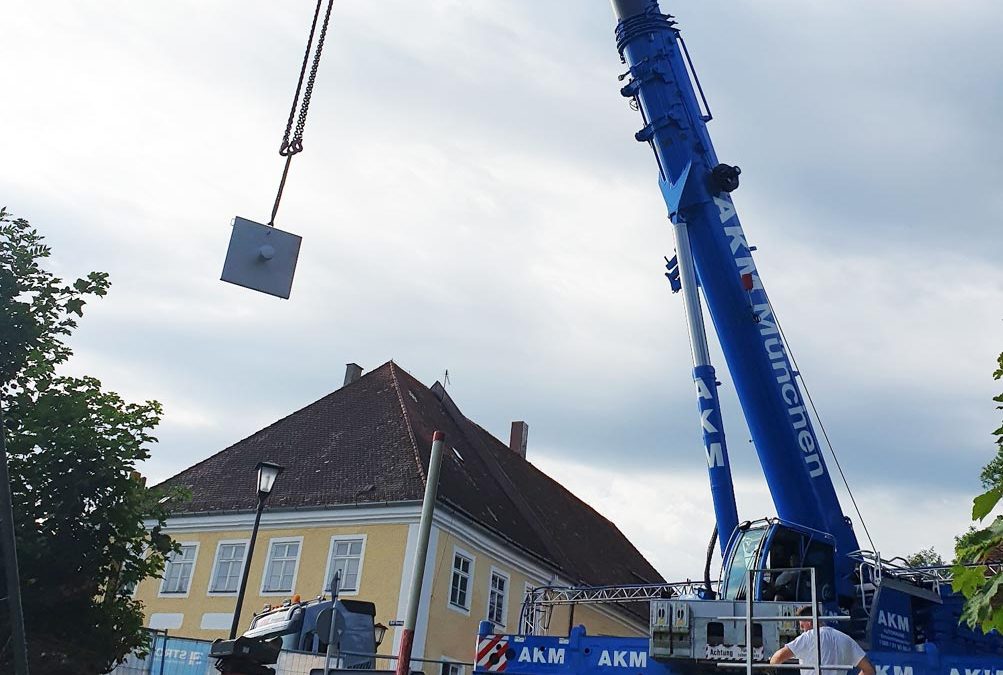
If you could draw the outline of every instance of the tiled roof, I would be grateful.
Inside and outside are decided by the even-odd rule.
[[[176,513],[197,513],[255,509],[255,465],[260,461],[275,461],[286,468],[268,504],[269,510],[422,500],[433,431],[444,431],[447,448],[443,455],[438,500],[552,567],[572,583],[597,584],[657,583],[664,580],[613,524],[478,425],[463,416],[438,382],[430,390],[391,361],[353,382],[165,481],[165,485],[183,486],[191,490],[192,500],[178,506]]]

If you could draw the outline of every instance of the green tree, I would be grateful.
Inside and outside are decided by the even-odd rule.
[[[954,578],[953,587],[965,595],[967,600],[962,619],[971,626],[979,626],[985,633],[994,628],[1003,632],[1003,574],[988,574],[988,568],[980,564],[992,560],[998,560],[1003,546],[1003,516],[998,515],[986,528],[973,528],[956,539],[956,565],[953,571]],[[997,449],[996,456],[986,466],[981,475],[984,491],[973,500],[972,520],[981,523],[988,517],[1003,497],[1003,424],[992,433],[996,438]],[[1003,377],[1003,352],[998,358],[998,367],[994,373],[994,379],[999,380]],[[999,404],[1003,404],[1003,393],[992,399]],[[1003,405],[998,405],[997,410],[1003,410]]]
[[[904,558],[909,567],[929,567],[945,565],[945,562],[940,554],[932,547],[922,549]]]
[[[75,328],[88,298],[105,296],[110,285],[106,274],[94,272],[67,285],[39,264],[51,254],[41,235],[22,219],[12,219],[0,208],[0,395],[3,405],[29,657],[33,674],[104,673],[133,649],[148,648],[141,603],[132,599],[130,589],[143,578],[159,575],[174,544],[161,530],[167,515],[157,493],[146,488],[134,467],[149,456],[147,446],[156,440],[150,433],[162,415],[158,402],[126,403],[115,393],[104,391],[96,378],[59,376],[56,369],[72,355],[65,341]],[[0,652],[0,672],[11,672],[12,651],[8,643]],[[0,635],[11,634],[7,612],[0,612]],[[144,526],[145,518],[158,523],[150,530]]]

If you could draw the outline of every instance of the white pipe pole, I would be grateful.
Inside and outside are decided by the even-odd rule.
[[[813,630],[815,634],[815,648],[816,656],[815,671],[816,675],[821,675],[821,644],[820,646],[821,632],[820,617],[818,609],[816,578],[816,568],[811,566],[810,570],[812,613]]]
[[[411,655],[424,574],[438,483],[444,434],[440,431],[434,431],[419,529],[419,533],[412,574],[410,592],[397,662],[396,675],[409,675]]]
[[[746,662],[748,675],[752,675],[753,671],[753,613],[754,609],[753,604],[753,594],[756,572],[753,570],[748,570],[748,586],[746,592],[746,623],[745,627],[746,637]]]

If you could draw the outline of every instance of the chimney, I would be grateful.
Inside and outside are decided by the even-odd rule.
[[[353,383],[361,377],[363,370],[358,364],[352,363],[348,363],[346,366],[346,370],[343,385],[343,387]]]
[[[524,458],[526,457],[528,437],[528,424],[523,421],[513,421],[511,427],[510,443],[509,446],[512,451]]]

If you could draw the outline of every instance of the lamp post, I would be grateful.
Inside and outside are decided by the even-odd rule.
[[[229,639],[234,639],[237,633],[249,572],[253,552],[264,505],[273,488],[276,478],[285,468],[272,462],[259,462],[256,467],[257,473],[257,504],[256,513],[242,575],[229,635]]]

